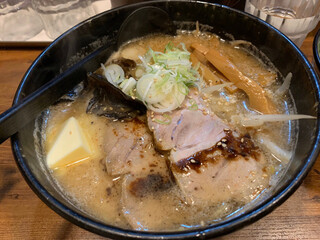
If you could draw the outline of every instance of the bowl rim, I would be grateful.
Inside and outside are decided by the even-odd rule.
[[[167,239],[189,239],[198,237],[201,238],[215,237],[232,232],[240,228],[256,221],[272,211],[290,197],[301,184],[303,179],[305,178],[315,162],[319,153],[320,148],[319,144],[320,140],[320,133],[319,129],[320,123],[317,118],[317,127],[315,132],[316,136],[313,147],[303,167],[293,176],[291,181],[284,186],[273,195],[265,199],[254,208],[245,214],[241,214],[235,217],[225,221],[205,227],[190,230],[166,232],[155,232],[151,231],[147,232],[142,231],[130,230],[102,223],[85,216],[72,210],[52,196],[50,194],[33,175],[31,170],[26,163],[22,151],[21,153],[19,134],[16,134],[11,137],[11,143],[12,149],[15,159],[20,171],[28,184],[43,202],[61,216],[78,226],[97,234],[104,236],[126,239],[130,238],[141,239],[159,239],[159,237]],[[157,0],[150,2],[141,2],[112,9],[107,11],[109,14],[120,10],[129,6],[140,7],[156,3],[167,2],[185,2],[199,4],[205,4],[220,7],[254,19],[267,27],[288,41],[302,60],[305,68],[309,70],[309,75],[312,84],[316,90],[316,96],[319,100],[319,81],[311,65],[305,56],[295,44],[287,37],[273,26],[254,16],[243,11],[238,10],[219,4],[193,0]],[[15,104],[21,101],[21,91],[31,71],[45,53],[51,49],[62,38],[70,32],[95,18],[100,18],[98,17],[106,12],[94,16],[80,23],[67,31],[51,43],[36,59],[29,68],[22,79],[17,89],[13,102]]]
[[[320,51],[319,47],[320,41],[319,43],[320,39],[320,29],[319,29],[316,34],[313,41],[313,54],[316,65],[316,66],[320,72],[320,56],[319,51]]]

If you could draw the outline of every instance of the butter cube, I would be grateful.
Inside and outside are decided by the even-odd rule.
[[[54,143],[47,156],[47,162],[48,166],[52,169],[67,165],[89,158],[92,153],[90,146],[76,118],[72,117],[65,122],[63,127],[61,131],[58,135]]]

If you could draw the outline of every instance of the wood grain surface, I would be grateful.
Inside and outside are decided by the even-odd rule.
[[[25,182],[16,165],[12,154],[9,139],[0,146],[0,239],[95,239],[103,239],[103,238],[78,227],[70,223],[61,217],[45,205],[33,192]],[[271,213],[262,219],[242,229],[220,238],[221,239],[304,239],[308,240],[315,239],[320,239],[320,161],[318,157],[317,162],[298,190],[283,204]],[[41,52],[39,49],[0,49],[0,113],[11,107],[13,97],[21,79],[26,71],[33,61]],[[312,46],[315,30],[308,35],[301,48],[310,61],[313,62]]]

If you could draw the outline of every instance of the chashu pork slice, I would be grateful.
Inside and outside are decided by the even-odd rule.
[[[136,230],[161,229],[165,228],[165,223],[171,219],[165,211],[158,206],[159,198],[166,198],[167,195],[159,194],[165,191],[170,190],[173,186],[171,176],[167,165],[166,158],[155,150],[153,143],[153,139],[152,134],[149,130],[145,122],[146,120],[142,118],[127,122],[114,122],[108,130],[109,134],[105,142],[105,150],[107,154],[105,163],[108,174],[113,175],[121,175],[121,179],[122,183],[120,204],[124,217],[131,226]],[[169,210],[169,205],[165,207]],[[172,202],[172,205],[177,203]]]
[[[186,158],[192,155],[197,152],[207,149],[213,146],[225,136],[224,130],[228,128],[219,118],[214,115],[204,115],[202,111],[191,111],[186,109],[181,111],[181,121],[172,134],[174,144],[174,148],[172,148],[170,155],[170,159],[173,161]]]
[[[167,223],[169,227],[170,225],[169,221],[178,220],[170,211],[173,207],[177,203],[178,199],[172,199],[176,197],[169,194],[162,194],[170,192],[173,187],[174,187],[171,180],[171,176],[164,157],[151,148],[149,153],[154,152],[146,156],[146,159],[140,159],[149,163],[148,168],[138,173],[128,173],[123,177],[121,201],[123,215],[132,228],[136,230],[158,230],[167,228]]]
[[[172,194],[164,194],[167,192],[171,192],[171,190],[174,186],[171,182],[169,171],[166,166],[160,166],[161,164],[153,168],[155,171],[149,173],[136,175],[137,174],[126,174],[123,180],[121,200],[123,214],[129,224],[136,230],[158,230],[166,228],[166,224],[170,225],[168,221],[173,221],[174,215],[170,211],[177,203],[177,199],[173,199]]]
[[[156,114],[151,111],[147,112],[148,121],[148,125],[149,129],[153,132],[155,140],[156,147],[160,150],[166,150],[164,151],[171,150],[175,145],[174,141],[173,136],[172,136],[180,122],[181,122],[181,110],[177,110],[170,113],[170,119],[165,118],[168,115]],[[158,123],[161,122],[161,121],[165,123],[165,124]]]
[[[149,127],[153,133],[156,146],[162,150],[170,150],[170,155],[171,169],[178,185],[183,193],[187,203],[200,205],[204,203],[214,203],[232,200],[242,201],[249,196],[252,198],[256,197],[262,190],[268,186],[269,177],[263,170],[265,166],[265,161],[262,153],[252,155],[244,152],[240,148],[235,156],[230,157],[229,151],[233,152],[233,148],[229,149],[224,141],[228,133],[232,132],[227,124],[207,109],[201,97],[196,94],[195,90],[191,90],[188,98],[180,109],[173,111],[165,116],[162,114],[148,112],[148,123]],[[224,151],[215,151],[210,158],[212,160],[202,162],[192,157],[215,147],[221,147],[225,147]],[[167,124],[158,123],[159,118],[162,122],[166,119],[171,119],[171,122]],[[240,140],[238,136],[238,145],[243,145]],[[193,169],[193,161],[198,167]],[[233,132],[235,136],[239,135],[235,132]]]
[[[213,114],[204,106],[204,102],[195,89],[190,91],[187,99],[182,103],[182,108],[175,110],[169,113],[161,114],[150,111],[147,112],[148,122],[149,129],[153,132],[156,146],[158,149],[163,150],[179,149],[183,150],[187,149],[192,153],[211,147],[225,135],[223,130],[228,127],[223,121]],[[212,137],[214,134],[215,138]]]
[[[170,158],[171,160],[187,158],[195,153],[209,148],[213,146],[226,135],[224,130],[230,128],[222,120],[208,110],[205,106],[202,99],[193,88],[190,92],[188,97],[182,105],[182,108],[173,111],[169,113],[163,114],[155,113],[151,111],[147,111],[148,121],[148,126],[154,135],[154,139],[157,149],[171,151]],[[170,121],[165,122],[168,118]]]
[[[123,123],[113,124],[109,129],[110,134],[108,136],[105,141],[106,162],[106,168],[109,175],[120,175],[130,173],[136,174],[143,171],[147,172],[150,171],[150,165],[158,164],[158,159],[154,159],[155,151],[153,145],[153,139],[151,133],[147,127],[143,120],[134,119],[133,121]],[[165,159],[161,160],[165,163]]]
[[[173,164],[173,173],[178,184],[186,199],[187,203],[196,205],[232,201],[243,202],[247,202],[254,199],[268,186],[269,181],[269,177],[263,170],[266,163],[262,155],[258,161],[251,157],[246,159],[243,157],[238,157],[238,159],[231,160],[223,157],[219,158],[215,161],[206,162],[205,164],[197,169],[188,168],[182,171]]]

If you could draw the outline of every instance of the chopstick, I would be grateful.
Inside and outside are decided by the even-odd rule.
[[[44,109],[48,107],[69,91],[73,89],[77,84],[86,79],[88,72],[96,70],[100,65],[100,63],[104,63],[114,50],[116,45],[112,44],[107,46],[102,46],[59,75],[48,82],[31,94],[26,97],[19,103],[14,105],[0,115],[0,144],[2,143],[11,136],[16,133],[31,121],[35,119]]]

